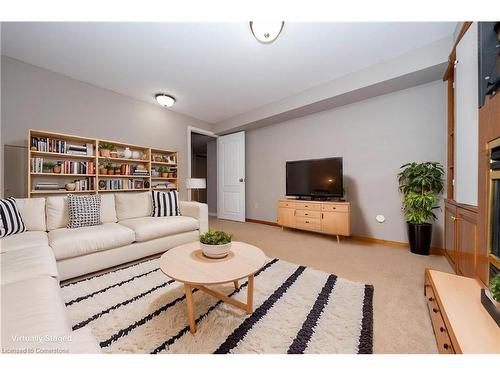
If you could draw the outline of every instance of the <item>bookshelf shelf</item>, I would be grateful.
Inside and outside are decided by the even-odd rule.
[[[81,159],[95,159],[95,156],[71,154],[66,153],[48,152],[41,151],[37,151],[31,150],[33,151],[30,151],[32,156],[37,156],[51,158],[51,159],[56,158],[62,158]]]
[[[41,195],[48,194],[80,194],[84,193],[89,194],[96,193],[96,191],[94,190],[77,190],[73,191],[61,190],[34,190],[29,193],[33,194],[37,194]]]
[[[44,195],[67,194],[71,193],[80,194],[89,194],[113,192],[136,192],[152,190],[152,179],[165,180],[165,185],[172,182],[172,188],[158,188],[162,190],[170,190],[178,187],[177,178],[151,178],[152,165],[178,168],[177,152],[164,149],[152,148],[120,142],[30,129],[28,136],[28,161],[28,197]],[[136,165],[143,164],[149,176],[128,174],[110,175],[98,173],[100,165],[103,161],[108,161],[113,164],[121,166],[128,164],[125,172],[134,171]],[[53,190],[36,190],[35,186],[47,185],[49,182],[61,187],[71,179],[77,180],[77,186],[92,188],[88,190],[67,191],[63,189]],[[88,170],[94,172],[89,174],[79,173],[61,173],[41,172],[41,164],[46,161],[60,161],[62,166],[70,166],[62,171],[84,172]],[[106,182],[107,186],[125,185],[127,188],[136,184],[124,180],[141,180],[149,188],[99,189],[99,181]],[[116,151],[112,157],[100,156],[99,145],[104,143],[115,145]],[[124,158],[124,154],[128,156],[127,149],[133,152],[140,152],[141,158]],[[88,155],[53,151],[69,150],[77,152],[88,152]],[[152,160],[159,157],[167,161],[157,162]],[[123,181],[123,183],[115,183],[109,181],[114,179]]]
[[[175,177],[172,178],[168,177],[153,177],[150,179],[155,180],[177,180],[177,178]]]

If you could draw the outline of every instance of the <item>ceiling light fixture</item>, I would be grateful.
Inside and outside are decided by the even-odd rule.
[[[260,42],[266,44],[272,43],[278,37],[282,30],[284,25],[284,21],[275,22],[271,22],[249,21],[250,28],[255,38]]]
[[[159,104],[167,108],[172,107],[175,102],[176,101],[174,97],[171,96],[166,94],[160,93],[155,96],[155,98]]]

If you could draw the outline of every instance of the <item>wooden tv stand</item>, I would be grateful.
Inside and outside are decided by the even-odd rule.
[[[280,199],[278,202],[278,209],[277,222],[282,228],[286,227],[291,228],[328,234],[337,236],[337,240],[339,243],[339,236],[351,236],[350,225],[350,202],[322,201],[315,201],[291,199]]]

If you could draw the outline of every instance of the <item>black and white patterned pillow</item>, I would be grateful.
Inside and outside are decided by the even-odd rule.
[[[0,238],[19,233],[25,232],[26,228],[18,209],[14,198],[10,197],[5,199],[0,199]]]
[[[152,190],[153,210],[151,216],[155,217],[172,216],[179,216],[181,215],[179,206],[178,193],[177,191],[163,192]]]
[[[68,194],[68,200],[69,222],[66,228],[75,228],[99,225],[101,224],[100,210],[101,202],[101,195],[76,196],[78,195]]]

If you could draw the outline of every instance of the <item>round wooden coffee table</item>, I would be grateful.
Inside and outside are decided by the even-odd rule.
[[[241,242],[232,242],[230,253],[223,259],[213,259],[205,257],[201,252],[199,242],[193,242],[170,249],[160,257],[160,268],[167,276],[184,284],[187,306],[188,319],[191,333],[196,333],[196,325],[193,304],[192,289],[196,288],[225,302],[244,310],[247,314],[253,313],[253,302],[254,274],[265,265],[266,257],[262,250],[252,245]],[[245,304],[222,293],[206,287],[208,285],[215,285],[233,283],[235,288],[239,287],[238,280],[248,277],[247,303]]]

